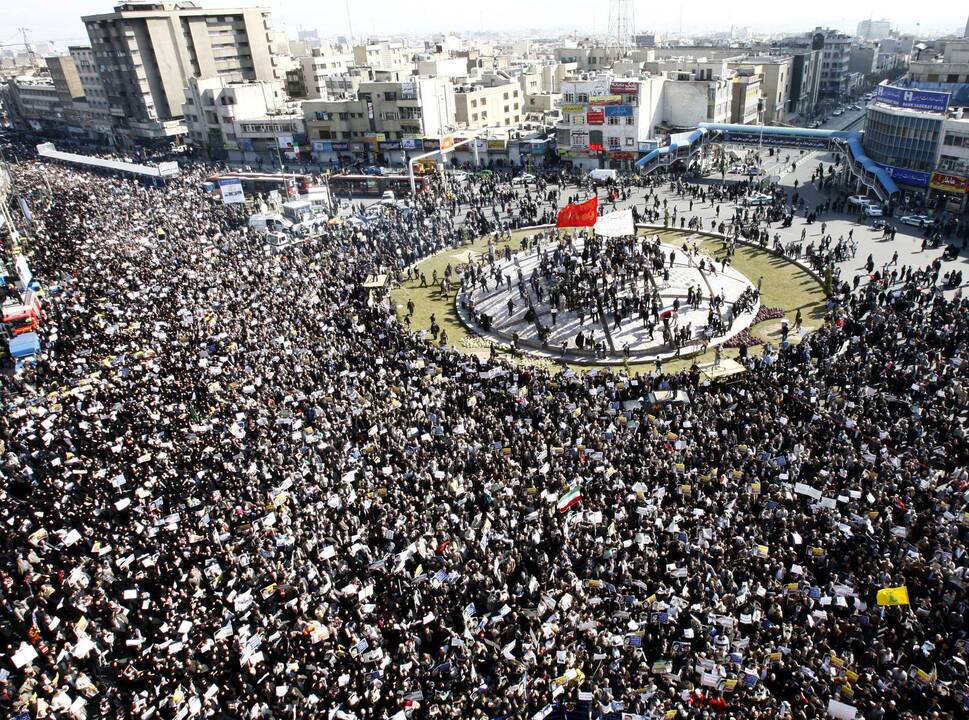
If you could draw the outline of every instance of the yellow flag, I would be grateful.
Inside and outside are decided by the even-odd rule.
[[[878,590],[876,599],[879,606],[909,605],[909,598],[906,586],[893,587],[888,587]]]

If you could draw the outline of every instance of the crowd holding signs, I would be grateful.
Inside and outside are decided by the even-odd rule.
[[[213,204],[196,189],[206,170],[188,165],[163,189],[25,160],[10,169],[34,213],[33,268],[46,290],[43,354],[2,385],[0,519],[0,710],[6,717],[141,718],[546,718],[571,710],[633,718],[955,718],[967,715],[966,592],[969,485],[965,424],[969,303],[933,292],[933,272],[903,274],[895,284],[836,289],[825,326],[798,345],[746,358],[748,372],[724,384],[702,381],[699,374],[551,373],[461,354],[406,329],[360,285],[372,273],[400,274],[403,264],[458,242],[451,205],[427,196],[410,217],[390,217],[363,230],[340,226],[281,255],[265,255],[238,205]],[[496,230],[480,197],[467,222],[474,234]],[[690,402],[651,406],[643,399],[658,390],[682,391]]]

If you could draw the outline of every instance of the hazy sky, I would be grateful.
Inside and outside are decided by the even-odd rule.
[[[347,5],[349,1],[354,36],[400,33],[483,30],[526,32],[530,30],[603,32],[608,22],[609,0],[496,0],[465,2],[460,0],[270,0],[259,4],[272,8],[275,27],[294,33],[299,29],[317,28],[322,35],[347,34]],[[748,26],[757,31],[800,31],[823,25],[853,32],[859,20],[888,18],[896,28],[906,32],[948,32],[965,27],[969,7],[964,3],[953,1],[920,3],[909,0],[885,0],[867,5],[843,0],[813,0],[809,2],[779,2],[775,0],[750,0],[740,3],[718,0],[695,0],[678,4],[635,0],[636,28],[664,33],[678,32],[681,22],[684,33]],[[52,40],[62,46],[83,41],[86,37],[79,16],[109,11],[117,3],[112,0],[2,0],[0,45],[19,41],[17,27],[29,28],[32,42]],[[236,6],[250,4],[242,0],[200,0],[203,7]]]

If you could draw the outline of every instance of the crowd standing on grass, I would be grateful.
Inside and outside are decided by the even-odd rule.
[[[25,159],[10,170],[33,211],[32,264],[46,291],[42,356],[0,385],[0,606],[0,713],[28,718],[544,718],[568,709],[649,718],[818,718],[834,699],[868,720],[965,717],[967,710],[966,632],[969,523],[969,456],[966,438],[969,302],[939,293],[937,268],[878,277],[858,287],[835,286],[823,327],[798,344],[746,357],[747,372],[723,384],[703,381],[697,369],[675,374],[550,372],[459,353],[398,322],[394,310],[361,286],[369,274],[389,274],[470,234],[499,230],[498,195],[456,200],[469,219],[459,228],[448,202],[421,202],[411,217],[362,229],[338,226],[281,254],[267,254],[239,208],[213,202],[197,190],[207,170],[189,165],[162,189]],[[879,589],[905,586],[910,605],[878,606]],[[648,394],[661,389],[687,396],[687,402],[651,406]]]

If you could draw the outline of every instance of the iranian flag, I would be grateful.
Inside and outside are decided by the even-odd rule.
[[[567,511],[571,507],[581,501],[582,496],[580,487],[576,486],[560,496],[557,502],[557,508],[560,513]]]

